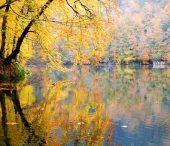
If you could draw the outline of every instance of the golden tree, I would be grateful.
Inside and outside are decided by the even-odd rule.
[[[0,53],[1,59],[4,60],[4,63],[9,63],[13,60],[19,58],[23,60],[31,57],[35,50],[38,50],[41,55],[47,60],[52,63],[55,67],[59,67],[61,63],[61,58],[59,43],[63,50],[70,50],[75,55],[75,59],[81,56],[85,49],[89,52],[96,50],[101,53],[94,53],[100,56],[103,54],[104,47],[105,48],[111,40],[111,34],[113,30],[113,20],[111,16],[114,12],[115,8],[115,2],[106,0],[100,1],[94,0],[93,2],[85,0],[44,0],[40,1],[36,0],[2,0],[0,3],[0,14],[1,32],[0,45],[1,43]]]

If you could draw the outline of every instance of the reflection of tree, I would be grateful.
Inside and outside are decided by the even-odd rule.
[[[6,145],[10,145],[9,142],[8,133],[8,129],[6,123],[7,122],[6,113],[5,99],[5,95],[2,90],[1,92],[0,90],[0,98],[2,113],[2,127],[3,125],[4,139],[5,137],[4,141]]]
[[[33,120],[31,121],[36,121],[36,125],[41,125],[41,127],[44,127],[43,130],[48,135],[46,138],[47,143],[52,145],[56,138],[55,145],[60,144],[66,145],[68,144],[81,145],[85,144],[90,146],[91,145],[102,145],[106,137],[108,145],[113,137],[114,125],[109,115],[106,114],[105,109],[104,103],[100,100],[101,94],[100,88],[97,87],[97,84],[101,84],[96,72],[95,77],[95,82],[96,80],[95,88],[93,89],[88,88],[84,81],[84,78],[89,72],[88,68],[80,68],[74,72],[74,78],[70,73],[70,78],[73,80],[65,80],[59,81],[47,87],[48,92],[45,95],[46,100],[42,101],[43,102],[31,110],[36,116],[32,116]],[[110,130],[110,135],[105,134]],[[44,85],[49,85],[47,81]]]
[[[15,115],[16,114],[18,113],[20,117],[23,124],[28,132],[29,135],[27,139],[24,144],[30,144],[31,142],[35,142],[40,145],[44,144],[45,142],[44,138],[40,137],[39,136],[35,134],[35,130],[32,128],[30,124],[27,120],[22,110],[20,103],[18,94],[17,90],[0,90],[0,98],[2,113],[2,123],[4,135],[4,141],[6,145],[10,145],[10,139],[8,137],[8,129],[7,114],[6,105],[5,101],[7,97],[8,96],[9,96],[13,103],[15,111]]]
[[[126,121],[130,122],[129,129],[134,130],[135,127],[139,126],[141,122],[145,122],[146,125],[151,125],[154,120],[153,117],[156,117],[163,112],[161,108],[161,107],[164,103],[163,102],[168,99],[168,93],[169,89],[168,88],[169,84],[166,78],[168,74],[167,73],[168,69],[160,70],[149,69],[148,67],[135,69],[130,67],[122,68],[116,67],[111,75],[110,79],[111,81],[111,85],[110,87],[106,86],[104,90],[104,91],[108,88],[112,88],[110,92],[110,95],[108,96],[104,93],[103,97],[109,97],[106,103],[107,105],[107,111],[113,114],[113,119],[122,118],[124,122],[125,121]],[[160,119],[159,117],[156,121],[160,121],[161,118],[165,118],[162,114]],[[135,120],[134,122],[134,118],[135,116]]]
[[[113,141],[115,126],[112,120],[121,119],[124,121],[128,121],[128,133],[139,127],[141,123],[144,123],[146,127],[150,125],[155,125],[153,117],[158,117],[157,121],[158,123],[165,119],[165,115],[158,116],[161,112],[161,105],[165,103],[170,103],[169,96],[168,82],[166,79],[169,75],[169,69],[159,70],[151,69],[147,67],[135,69],[129,66],[123,67],[119,66],[112,68],[96,66],[80,66],[80,68],[75,70],[72,72],[62,74],[58,73],[55,80],[50,80],[50,77],[43,74],[47,78],[40,82],[37,83],[42,85],[43,91],[49,91],[47,92],[42,92],[43,99],[41,99],[41,103],[26,107],[24,111],[25,113],[30,112],[27,116],[31,124],[27,121],[22,111],[20,104],[23,106],[22,102],[26,99],[26,93],[30,93],[29,97],[35,97],[31,94],[35,93],[32,88],[27,88],[28,92],[22,91],[19,93],[19,97],[23,97],[25,92],[25,96],[19,103],[17,90],[0,90],[3,118],[7,123],[6,112],[8,108],[5,110],[5,100],[8,96],[13,103],[16,112],[20,116],[23,123],[29,133],[33,133],[26,138],[24,137],[25,143],[33,143],[35,140],[43,142],[43,138],[36,136],[39,135],[44,135],[47,144],[50,145],[84,145],[103,145],[103,143],[107,145],[114,145]],[[6,131],[6,141],[9,142],[9,125]],[[36,127],[36,131],[38,134],[36,135],[32,127]],[[23,105],[28,104],[29,100],[26,100]],[[170,121],[168,115],[166,122]],[[34,77],[33,86],[36,82]],[[6,100],[6,105],[8,104],[8,100]],[[37,129],[42,126],[42,129]]]
[[[89,72],[86,70],[86,74],[82,74],[82,78],[77,74],[73,73],[73,76],[77,76],[76,84],[82,82],[77,90],[80,92],[82,87],[86,90],[79,94],[82,95],[85,91],[89,93],[91,99],[91,95],[97,95],[102,103],[107,109],[108,113],[113,114],[113,119],[117,119],[117,118],[121,117],[125,120],[130,118],[132,120],[134,116],[137,117],[135,122],[132,122],[131,127],[132,129],[140,124],[140,121],[145,121],[145,124],[151,124],[152,119],[154,114],[156,117],[162,112],[161,109],[162,102],[168,102],[169,89],[168,88],[169,84],[166,78],[168,78],[169,74],[169,69],[151,69],[147,66],[138,68],[137,69],[133,67],[128,66],[124,67],[116,66],[112,71],[111,67],[110,70],[101,67],[99,72],[93,68],[95,67],[90,67]],[[87,67],[83,67],[82,70],[88,69]],[[109,70],[109,76],[107,75]]]

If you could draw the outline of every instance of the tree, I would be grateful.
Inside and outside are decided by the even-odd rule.
[[[62,44],[63,49],[74,49],[74,55],[76,50],[89,49],[95,47],[102,50],[111,41],[110,37],[110,32],[114,26],[109,22],[111,21],[110,16],[113,11],[107,10],[111,7],[115,9],[115,5],[113,1],[107,1],[107,0],[90,2],[85,0],[60,0],[60,2],[53,0],[42,0],[41,2],[37,0],[7,0],[0,3],[0,23],[2,24],[1,31],[1,38],[0,42],[1,46],[0,53],[1,59],[3,59],[5,64],[9,64],[12,60],[16,60],[18,58],[24,58],[29,52],[33,53],[32,49],[43,49],[37,53],[42,54],[45,59],[58,66],[61,62],[61,55],[59,49],[59,44]],[[106,24],[109,24],[108,30],[104,29]],[[103,15],[106,10],[107,12],[107,16]],[[103,39],[103,35],[107,36]]]

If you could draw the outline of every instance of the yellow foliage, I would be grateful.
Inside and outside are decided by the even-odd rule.
[[[75,59],[80,58],[79,49],[83,52],[86,50],[91,51],[91,49],[95,48],[95,55],[93,55],[96,64],[104,54],[104,50],[107,46],[112,40],[112,35],[111,35],[114,30],[114,24],[112,16],[114,10],[116,11],[115,5],[115,1],[102,0],[104,1],[100,2],[97,0],[92,1],[84,0],[78,1],[68,0],[52,1],[48,8],[38,18],[37,15],[41,9],[47,1],[47,0],[38,1],[38,0],[27,1],[23,0],[19,0],[12,3],[10,6],[9,12],[7,14],[7,27],[6,34],[5,57],[7,57],[14,49],[15,51],[16,44],[24,30],[31,20],[35,19],[35,21],[29,30],[29,31],[25,37],[21,47],[21,52],[19,56],[20,60],[27,60],[32,57],[33,54],[38,53],[42,55],[45,60],[50,62],[52,67],[56,68],[60,70],[64,71],[62,64],[62,57],[60,52],[59,44],[63,44],[61,46],[63,50],[73,50],[72,53],[74,54],[75,60],[80,60],[75,63],[83,62],[83,63],[89,64],[88,58],[83,56],[82,59]],[[2,23],[4,14],[4,9],[0,9],[0,23]],[[4,4],[6,1],[2,0],[0,4]],[[0,44],[2,40],[0,37]],[[40,53],[40,48],[42,50]],[[24,63],[27,61],[23,61]]]
[[[21,104],[24,108],[24,106],[28,106],[32,105],[35,101],[35,96],[34,98],[33,93],[34,91],[33,86],[29,85],[28,85],[24,87],[23,87],[19,95],[22,99],[21,100]]]

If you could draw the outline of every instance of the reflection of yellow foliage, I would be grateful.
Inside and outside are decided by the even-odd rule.
[[[125,78],[128,80],[133,78],[134,74],[134,70],[129,68],[128,65],[124,70],[125,74]]]
[[[167,52],[164,57],[165,60],[170,61],[170,52]]]
[[[73,140],[78,139],[81,141],[87,142],[91,145],[102,145],[104,138],[106,132],[110,125],[111,120],[109,116],[105,113],[104,106],[98,99],[101,95],[97,92],[93,94],[95,98],[89,96],[89,94],[86,88],[82,86],[81,81],[76,85],[76,87],[71,90],[73,95],[72,99],[69,103],[65,104],[60,104],[68,99],[69,93],[70,83],[74,83],[70,81],[62,81],[56,83],[50,90],[48,94],[48,99],[38,108],[34,109],[35,111],[34,115],[40,114],[42,119],[38,119],[39,124],[46,130],[47,136],[51,134],[53,130],[62,129],[62,136],[56,135],[51,135],[51,137],[57,136],[58,142],[56,143],[65,145]],[[51,143],[52,140],[48,137],[46,137],[47,143]],[[41,115],[40,109],[44,109]],[[73,134],[73,138],[69,136]]]
[[[149,69],[144,69],[143,71],[143,75],[146,77],[150,76],[149,75]]]
[[[103,145],[104,136],[108,136],[107,139],[113,140],[113,135],[114,125],[111,121],[123,116],[123,119],[129,121],[128,130],[133,131],[143,120],[147,126],[147,124],[152,124],[153,120],[152,118],[160,115],[161,109],[161,105],[163,98],[162,94],[164,89],[168,87],[167,77],[170,73],[167,69],[158,72],[153,70],[144,69],[138,70],[132,69],[127,67],[123,68],[120,66],[116,66],[109,76],[109,80],[112,84],[112,88],[109,92],[109,97],[106,92],[110,86],[110,85],[104,83],[108,78],[105,72],[90,72],[88,68],[81,68],[82,72],[76,71],[68,73],[68,76],[74,78],[75,82],[68,80],[59,81],[53,84],[51,80],[46,80],[46,82],[41,82],[41,84],[48,92],[43,94],[44,100],[36,106],[30,107],[29,109],[25,108],[24,112],[27,118],[31,123],[31,125],[39,135],[43,135],[48,145],[65,145],[76,142],[75,140],[81,141],[82,143],[88,142],[89,146],[97,145],[98,146]],[[30,105],[31,102],[26,103],[25,93],[33,94],[33,88],[29,85],[21,89],[20,96],[20,100],[22,104]],[[9,122],[16,122],[13,105],[9,97],[6,101],[7,107],[7,111],[10,111],[8,115]],[[10,137],[12,142],[15,144],[15,139],[23,141],[25,138],[20,131],[15,132],[19,135],[12,136],[12,127]],[[85,80],[90,78],[93,77],[92,83],[92,86],[85,84]],[[165,122],[169,121],[168,116]],[[81,72],[86,73],[86,76]],[[110,133],[107,131],[111,130]],[[149,109],[147,108],[149,104]],[[113,118],[109,113],[111,113]]]
[[[95,91],[97,92],[94,92],[94,97],[95,101],[99,102],[100,100],[100,96],[99,92]]]
[[[68,80],[70,81],[60,81],[54,84],[49,87],[48,98],[47,96],[48,100],[54,98],[55,98],[55,96],[59,95],[59,97],[57,98],[57,102],[58,101],[65,98],[68,94],[66,93],[68,92],[63,92],[62,88],[65,87],[70,86],[68,85],[72,84],[72,81]]]
[[[170,70],[168,69],[166,70],[165,71],[165,76],[167,76],[167,78],[170,78]]]
[[[125,73],[129,74],[133,74],[134,72],[135,71],[127,66],[124,70]]]
[[[85,66],[87,67],[83,67],[82,70],[82,74],[84,74],[85,75],[89,73],[90,66]]]
[[[21,91],[19,97],[20,95],[21,101],[21,105],[23,106],[32,105],[35,101],[35,96],[34,98],[33,93],[34,91],[33,86],[29,85],[28,85],[24,87],[23,87]]]

